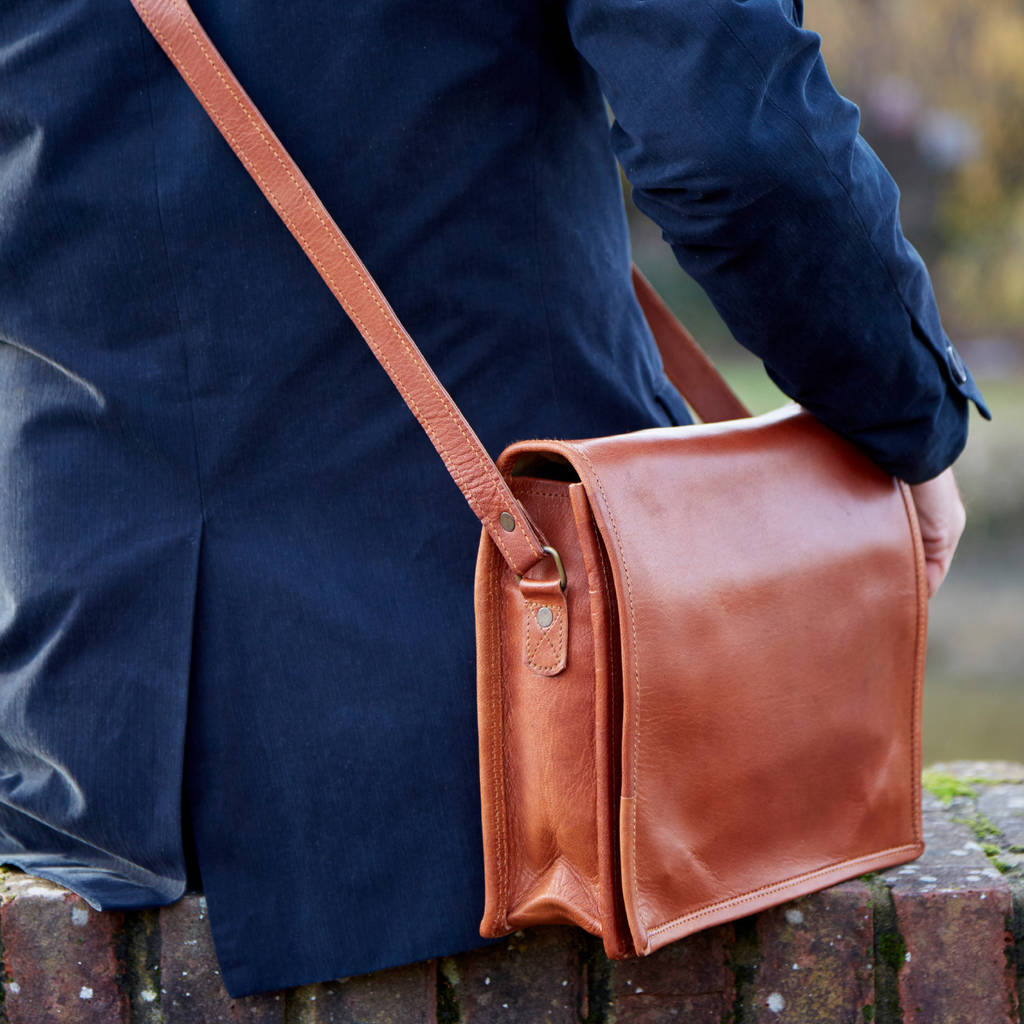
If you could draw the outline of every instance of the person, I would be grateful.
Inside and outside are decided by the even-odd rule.
[[[0,10],[0,859],[73,888],[99,909],[169,904],[192,882],[204,887],[225,984],[234,996],[374,970],[478,946],[482,888],[474,694],[472,575],[478,524],[371,354],[125,0],[16,0]],[[792,0],[578,0],[499,3],[305,0],[285,5],[200,0],[195,10],[220,50],[321,196],[491,453],[524,436],[583,437],[688,421],[633,298],[617,158],[684,269],[701,283],[734,333],[786,392],[911,485],[930,546],[930,583],[938,584],[963,524],[950,466],[965,442],[968,402],[985,409],[976,385],[943,331],[926,271],[899,229],[896,187],[857,132],[857,111],[830,86],[817,43]]]

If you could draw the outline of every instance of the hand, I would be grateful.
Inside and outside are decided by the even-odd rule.
[[[929,599],[933,596],[946,576],[956,548],[965,526],[966,515],[951,468],[947,469],[935,478],[910,487],[921,530],[925,559]]]

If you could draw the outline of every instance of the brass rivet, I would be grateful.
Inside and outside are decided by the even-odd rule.
[[[511,514],[507,512],[502,512],[499,518],[501,525],[506,532],[512,532],[515,530],[516,524],[515,520]]]
[[[546,629],[552,624],[554,615],[549,607],[541,607],[537,613],[537,620],[540,627]]]

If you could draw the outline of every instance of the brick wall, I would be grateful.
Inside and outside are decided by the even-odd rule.
[[[1024,1019],[1024,765],[958,763],[929,778],[934,792],[925,794],[926,855],[916,863],[841,885],[746,919],[690,937],[642,961],[610,963],[600,953],[600,943],[571,928],[537,929],[481,951],[365,976],[239,1000],[227,999],[216,967],[202,897],[190,896],[169,909],[129,914],[99,914],[59,887],[9,871],[4,880],[0,924],[4,985],[0,1024],[235,1024],[487,1024],[494,1022],[585,1024],[776,1024],[1017,1024]]]

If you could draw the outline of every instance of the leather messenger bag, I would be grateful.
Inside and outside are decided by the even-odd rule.
[[[476,577],[479,738],[486,895],[481,933],[496,937],[535,923],[573,923],[600,937],[611,957],[650,953],[677,938],[866,872],[912,859],[922,852],[919,789],[920,704],[926,629],[926,588],[920,536],[908,489],[795,405],[752,418],[643,279],[634,273],[637,296],[661,348],[667,371],[705,423],[577,441],[515,443],[494,463],[420,354],[347,241],[204,33],[184,0],[132,0],[140,15],[320,273],[426,431],[483,526]]]

